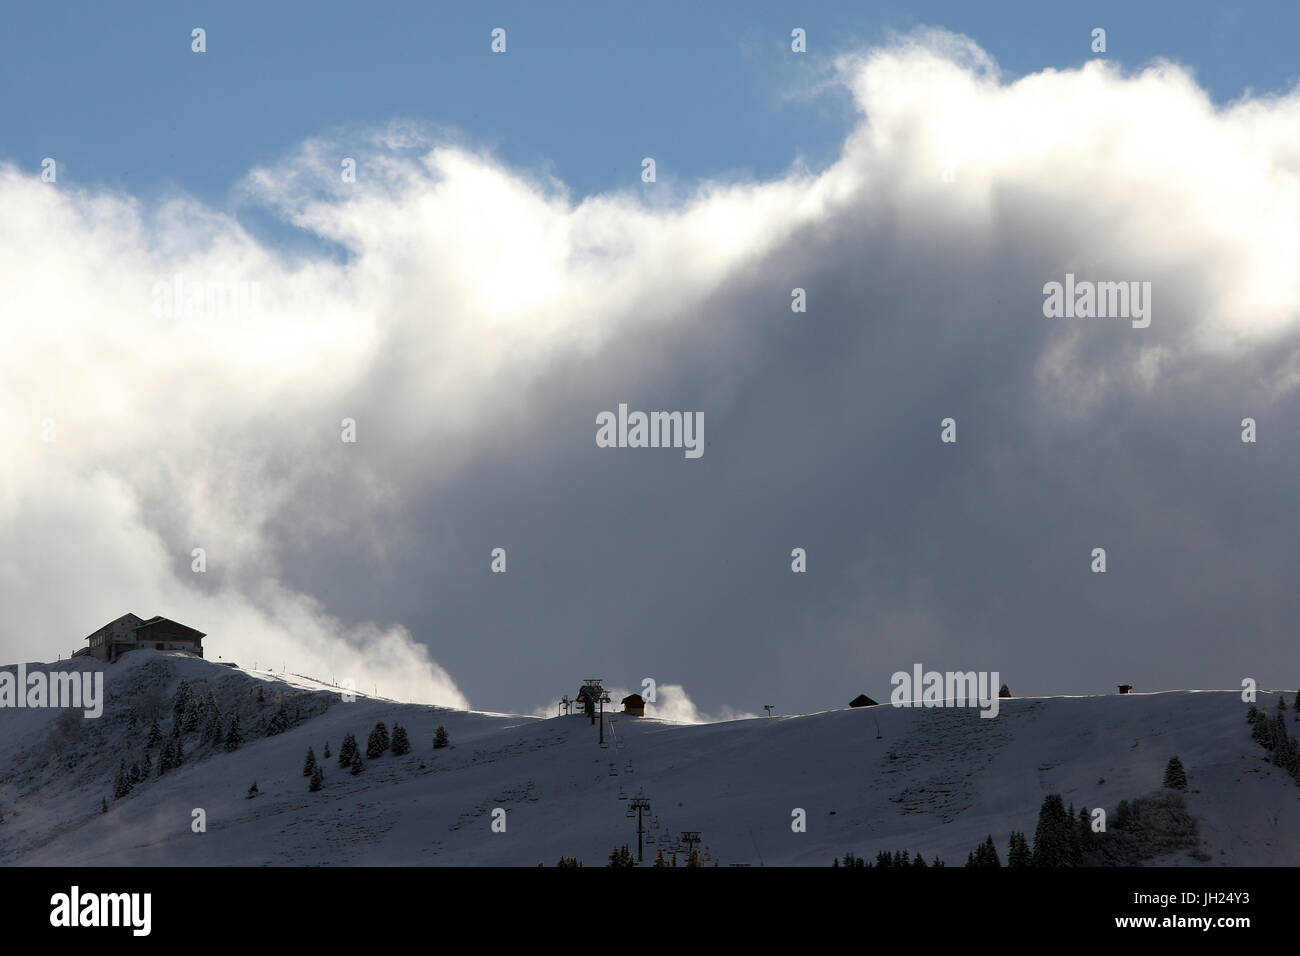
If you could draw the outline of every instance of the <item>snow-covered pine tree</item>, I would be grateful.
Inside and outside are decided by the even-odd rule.
[[[407,732],[401,725],[395,723],[392,734],[391,749],[395,755],[403,755],[410,752],[410,745]]]
[[[303,770],[303,776],[312,776],[313,772],[317,769],[317,763],[313,748],[309,747],[305,760]]]
[[[309,792],[317,792],[323,787],[323,771],[319,765],[314,765],[309,786]]]
[[[219,711],[215,711],[209,714],[203,736],[203,742],[211,746],[218,746],[222,744],[224,739],[221,717]]]
[[[185,714],[186,708],[189,704],[191,691],[188,681],[182,680],[178,686],[176,693],[173,700],[173,717],[174,723],[178,724],[182,722]]]
[[[1039,866],[1055,867],[1072,865],[1071,838],[1074,822],[1068,815],[1060,794],[1050,794],[1045,799],[1040,809],[1032,855],[1032,865]]]
[[[1166,788],[1183,791],[1187,790],[1187,780],[1185,770],[1179,756],[1172,756],[1167,765],[1164,777],[1163,786]]]
[[[390,741],[387,729],[383,721],[379,721],[371,732],[368,739],[366,758],[371,760],[376,759],[389,749]]]
[[[224,748],[226,752],[232,752],[240,747],[244,741],[240,731],[238,714],[234,714],[232,718],[230,727],[224,739]]]
[[[265,736],[275,736],[281,734],[287,730],[290,726],[288,713],[285,705],[282,701],[276,712],[266,726],[265,732]]]
[[[354,753],[350,771],[352,775],[357,775],[363,772],[364,765],[359,751]]]
[[[152,721],[148,734],[146,746],[150,748],[158,746],[162,739],[162,734],[156,718]]]
[[[448,734],[444,726],[440,725],[436,730],[433,742],[434,749],[441,749],[449,746],[449,739]]]
[[[175,766],[174,752],[175,744],[175,740],[168,742],[164,747],[161,753],[158,765],[158,776],[162,776]]]
[[[178,738],[175,742],[172,759],[173,761],[173,768],[178,768],[183,764],[184,756],[182,741]]]
[[[114,796],[115,800],[120,799],[130,792],[131,786],[124,761],[121,761],[114,782]]]
[[[347,733],[344,738],[338,754],[338,762],[340,767],[350,767],[357,752],[357,745],[353,734]]]

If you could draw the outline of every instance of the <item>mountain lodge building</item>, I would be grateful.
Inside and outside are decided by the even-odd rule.
[[[155,616],[147,620],[128,613],[96,630],[85,638],[90,644],[76,652],[73,656],[91,656],[106,662],[112,662],[128,651],[141,648],[184,651],[203,658],[202,638],[207,636],[202,632],[161,616]]]

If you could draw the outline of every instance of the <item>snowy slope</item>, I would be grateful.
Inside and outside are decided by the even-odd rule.
[[[108,704],[99,720],[72,719],[53,710],[0,709],[0,863],[33,865],[422,864],[552,865],[563,854],[599,866],[618,843],[635,844],[635,828],[617,794],[645,790],[663,833],[696,830],[719,863],[828,865],[833,856],[904,848],[957,865],[990,832],[1003,854],[1010,829],[1032,832],[1043,795],[1058,791],[1069,804],[1107,808],[1159,788],[1167,760],[1176,753],[1186,766],[1190,787],[1186,798],[1210,865],[1300,865],[1300,788],[1252,742],[1239,692],[1217,691],[1003,700],[999,718],[981,720],[977,710],[868,708],[697,725],[615,716],[612,731],[625,745],[599,749],[595,728],[579,715],[551,719],[460,711],[367,698],[345,704],[336,691],[307,679],[249,673],[179,654],[137,650],[109,667],[83,659],[27,668],[105,671]],[[230,755],[185,740],[186,764],[114,802],[111,783],[121,760],[138,760],[154,710],[168,738],[172,697],[181,679],[207,681],[226,719],[238,710],[247,742]],[[362,746],[377,720],[406,726],[413,752],[369,761],[363,774],[352,776],[329,759],[323,791],[311,794],[301,769],[309,744],[320,759],[327,739],[335,755],[346,731]],[[282,695],[302,721],[281,735],[255,739],[258,718],[269,719]],[[434,752],[430,742],[438,724],[446,725],[453,747]],[[507,832],[491,832],[491,810],[506,808]],[[207,833],[191,833],[192,809],[206,810]],[[791,812],[807,811],[807,833],[791,832]],[[1186,850],[1155,862],[1199,866]],[[1277,696],[1263,692],[1258,706],[1272,713]],[[245,793],[255,779],[262,793],[250,801]]]

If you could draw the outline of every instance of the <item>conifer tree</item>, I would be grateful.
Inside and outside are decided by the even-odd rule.
[[[183,720],[190,698],[190,687],[188,681],[182,680],[179,685],[173,700],[173,718],[174,724],[180,724]]]
[[[1027,840],[1024,833],[1019,831],[1012,831],[1009,840],[1007,862],[1007,867],[1026,867],[1031,865],[1031,855]]]
[[[114,794],[115,800],[120,799],[125,796],[130,792],[131,786],[124,761],[121,761],[119,768],[114,781]]]
[[[1121,800],[1118,805],[1113,819],[1111,822],[1111,828],[1119,830],[1127,830],[1130,828],[1132,821],[1130,806],[1127,800]]]
[[[1071,839],[1075,822],[1068,816],[1059,794],[1050,794],[1044,800],[1039,815],[1032,856],[1032,865],[1042,867],[1056,867],[1073,865]]]
[[[247,798],[251,799],[258,795],[260,791],[255,780],[253,782],[247,792]]]
[[[183,762],[184,756],[182,741],[178,738],[175,742],[172,757],[172,765],[173,769],[181,766]]]
[[[339,767],[351,767],[357,752],[357,746],[355,738],[352,734],[346,733],[338,754]]]
[[[158,776],[160,777],[175,766],[174,755],[175,740],[168,742],[164,747],[160,755],[158,766]]]
[[[449,746],[449,739],[448,734],[444,726],[440,725],[436,730],[433,745],[434,749],[441,749]]]
[[[106,814],[108,811],[108,807],[107,803],[106,798],[101,797],[101,813]]]
[[[390,743],[388,732],[384,722],[379,721],[369,735],[366,758],[371,760],[376,759],[389,749]]]
[[[401,725],[395,723],[392,735],[391,748],[395,755],[403,755],[410,752],[410,745],[407,732]]]
[[[236,713],[232,718],[231,724],[224,741],[224,749],[228,752],[232,752],[240,747],[244,741],[239,726],[239,719]]]
[[[1178,756],[1174,755],[1168,762],[1164,777],[1163,786],[1166,788],[1183,791],[1187,789],[1187,780],[1185,770]]]
[[[317,762],[313,749],[309,746],[303,769],[303,776],[311,776],[317,768]]]
[[[331,758],[331,753],[329,744],[328,739],[324,745],[323,758],[327,760]]]
[[[162,739],[162,734],[156,718],[152,722],[148,735],[146,746],[152,748],[158,745]]]
[[[221,717],[219,712],[214,711],[209,715],[207,724],[203,734],[203,742],[211,746],[218,746],[223,743],[224,735],[222,731]]]
[[[282,701],[276,712],[266,726],[265,735],[269,737],[278,735],[284,733],[289,727],[289,719],[285,704]]]
[[[358,750],[354,755],[350,771],[352,775],[358,775],[363,772],[364,768],[363,762],[360,754]]]
[[[669,868],[669,864],[661,848],[657,852],[656,858],[653,864],[653,868]]]
[[[309,787],[309,792],[317,792],[323,787],[323,772],[320,766],[314,764]]]
[[[634,858],[626,844],[614,849],[609,856],[607,867],[635,867],[635,862]]]

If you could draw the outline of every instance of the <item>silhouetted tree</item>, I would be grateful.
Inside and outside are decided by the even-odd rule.
[[[606,867],[633,867],[637,864],[627,845],[625,844],[620,847],[614,849],[611,853]]]
[[[384,722],[379,721],[371,732],[368,739],[366,758],[371,760],[376,759],[389,749],[390,745],[389,735]]]
[[[1187,780],[1185,770],[1179,757],[1175,755],[1168,762],[1164,777],[1163,786],[1166,788],[1184,791],[1187,789]]]
[[[1059,794],[1050,794],[1045,798],[1039,813],[1032,856],[1032,865],[1042,867],[1053,867],[1073,865],[1072,838],[1074,822],[1067,813]]]
[[[407,732],[401,725],[395,723],[392,735],[391,746],[392,752],[396,755],[404,755],[410,752],[410,745]]]
[[[232,717],[231,724],[224,741],[224,749],[228,752],[232,752],[241,746],[243,742],[243,738],[239,726],[239,719],[237,714]]]

